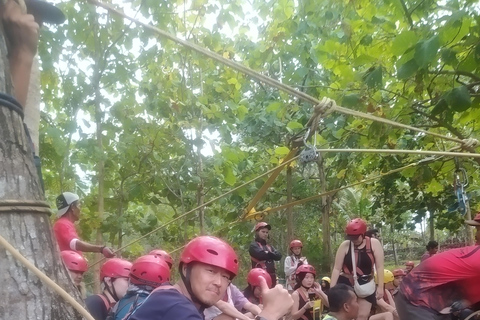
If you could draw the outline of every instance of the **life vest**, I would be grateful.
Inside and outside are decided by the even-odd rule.
[[[365,237],[366,241],[366,244],[364,248],[360,249],[354,247],[355,258],[356,272],[359,275],[364,275],[361,269],[359,268],[358,263],[358,259],[359,251],[365,249],[367,254],[371,261],[372,269],[371,273],[372,275],[374,270],[373,270],[375,263],[375,259],[371,244],[371,238],[369,237]],[[352,275],[352,274],[348,268],[344,264],[343,269],[344,274],[348,275]],[[353,262],[352,260],[352,264],[353,266]]]
[[[266,261],[265,260],[261,261],[251,256],[251,261],[256,264],[255,265],[254,267],[257,268],[261,268],[266,270],[267,269],[266,265]],[[266,247],[269,252],[273,252],[273,251],[270,245],[266,244]],[[259,247],[263,249],[263,247],[261,243],[260,242],[256,242],[259,246]]]

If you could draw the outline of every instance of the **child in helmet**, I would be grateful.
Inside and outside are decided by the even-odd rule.
[[[163,284],[169,284],[170,278],[170,269],[168,265],[160,255],[144,255],[134,261],[130,273],[130,284],[125,295],[118,302],[112,309],[106,320],[118,320],[127,319],[134,310],[140,306],[147,297],[154,289]]]
[[[243,292],[244,296],[252,303],[261,307],[262,305],[262,299],[261,294],[260,281],[259,277],[263,277],[266,281],[268,287],[271,288],[272,286],[272,280],[270,275],[264,269],[260,268],[254,268],[249,271],[247,277],[247,281],[248,285]]]
[[[76,252],[71,250],[66,250],[61,252],[61,256],[64,263],[69,272],[71,278],[75,285],[81,293],[83,299],[86,298],[86,291],[83,285],[82,286],[83,275],[88,269],[87,261],[83,256]]]
[[[328,296],[328,292],[330,288],[330,284],[331,280],[329,277],[325,276],[326,277],[322,277],[321,282],[321,288],[324,293]]]
[[[103,290],[101,294],[88,296],[85,302],[87,309],[96,320],[105,320],[107,317],[110,310],[126,293],[128,286],[128,281],[132,265],[129,261],[117,258],[108,259],[101,267],[100,272],[100,281],[102,282]]]
[[[168,265],[170,270],[171,270],[174,262],[173,259],[169,253],[168,253],[164,250],[159,249],[155,249],[151,251],[150,250],[149,255],[153,255],[158,256],[164,260],[167,264]]]
[[[392,296],[389,291],[394,288],[393,282],[394,280],[394,276],[392,272],[388,270],[384,269],[384,284],[383,288],[384,292],[383,298],[377,300],[377,305],[371,310],[374,310],[374,314],[368,319],[373,320],[385,320],[398,319],[398,312],[397,314],[395,303]],[[378,283],[378,278],[375,273],[375,279]]]
[[[415,267],[415,263],[412,261],[407,261],[405,264],[406,268],[405,269],[405,273],[407,274]]]
[[[316,272],[313,266],[309,265],[300,265],[296,271],[296,284],[294,287],[294,292],[292,293],[293,305],[291,311],[291,319],[295,320],[301,318],[304,320],[310,320],[319,319],[321,314],[321,310],[317,311],[313,309],[314,305],[314,300],[320,299],[324,305],[328,306],[328,298],[322,290],[320,284],[315,281]]]
[[[394,296],[398,291],[400,285],[406,275],[405,271],[402,269],[396,269],[394,270],[393,271],[394,280],[393,283],[393,290],[390,290],[391,295]]]
[[[303,245],[301,241],[296,239],[296,240],[291,241],[289,247],[291,254],[285,258],[284,266],[284,270],[286,278],[287,283],[286,287],[291,293],[296,282],[295,279],[295,272],[298,267],[303,264],[308,264],[307,258],[301,256]]]

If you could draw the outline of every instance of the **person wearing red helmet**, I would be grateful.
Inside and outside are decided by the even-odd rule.
[[[169,284],[170,278],[170,268],[164,259],[159,255],[152,255],[148,254],[140,257],[134,261],[130,273],[130,283],[126,293],[111,310],[106,320],[117,320],[128,319],[135,309],[139,307],[151,292],[156,288],[163,284]]]
[[[367,225],[365,221],[359,218],[356,218],[347,223],[345,231],[347,240],[340,245],[336,253],[335,262],[331,278],[331,287],[333,287],[338,283],[343,283],[354,287],[354,274],[356,274],[358,284],[369,289],[361,294],[357,291],[357,296],[364,296],[358,299],[359,309],[357,320],[367,320],[372,306],[375,305],[377,300],[383,297],[384,275],[384,252],[381,244],[377,239],[366,237]],[[373,282],[374,268],[378,275],[378,286],[376,290]],[[353,268],[354,262],[356,267],[354,272]],[[353,255],[355,260],[351,260]]]
[[[395,289],[391,290],[390,289],[392,296],[395,296],[397,293],[400,285],[406,275],[406,272],[402,269],[396,269],[394,270],[393,271],[394,279],[393,284],[394,288]]]
[[[255,237],[254,241],[250,243],[249,252],[251,258],[252,268],[263,268],[268,272],[272,279],[272,285],[275,286],[276,284],[276,272],[275,261],[280,261],[283,255],[272,246],[266,242],[269,238],[269,231],[271,230],[271,226],[265,222],[259,222],[254,226]]]
[[[203,320],[203,310],[213,305],[225,296],[226,291],[232,280],[238,273],[238,258],[232,247],[222,240],[212,236],[200,236],[190,241],[185,247],[180,257],[179,270],[181,279],[173,286],[160,286],[153,291],[139,308],[132,313],[129,320],[147,320],[174,319]],[[258,319],[275,320],[284,315],[292,303],[287,291],[279,287],[269,290],[264,279],[263,286],[264,294],[267,298],[266,304]]]
[[[314,320],[319,318],[321,312],[319,309],[316,313],[314,309],[314,300],[320,299],[325,306],[328,306],[328,299],[325,293],[322,291],[319,283],[315,281],[316,272],[314,267],[310,265],[304,264],[297,268],[296,273],[296,283],[294,287],[294,292],[292,293],[293,305],[291,311],[291,319],[295,320],[300,318],[304,320]]]
[[[80,292],[83,298],[87,297],[86,296],[86,292],[83,284],[82,286],[83,275],[88,269],[87,261],[83,256],[76,252],[71,250],[61,251],[61,256],[64,263],[68,271],[73,282]]]
[[[100,268],[100,281],[102,282],[103,292],[100,294],[90,296],[85,300],[85,304],[89,313],[93,316],[95,320],[105,320],[112,307],[126,294],[128,286],[128,281],[130,273],[132,267],[132,263],[126,260],[118,258],[113,258],[106,261]]]
[[[169,253],[168,253],[164,250],[159,249],[155,249],[151,251],[150,250],[149,255],[153,255],[161,257],[168,265],[170,269],[171,269],[174,263],[173,259]]]
[[[291,241],[289,247],[291,254],[285,258],[284,265],[284,270],[287,282],[287,288],[291,293],[293,290],[293,288],[296,282],[295,279],[295,271],[300,265],[304,264],[308,264],[307,258],[301,256],[303,245],[301,241],[296,239],[296,240]]]
[[[266,281],[268,287],[271,288],[272,286],[272,281],[270,276],[267,271],[261,268],[254,268],[249,271],[247,278],[247,286],[243,292],[244,296],[252,303],[256,305],[263,305],[261,294],[260,277],[263,277]]]
[[[407,261],[405,264],[405,273],[407,274],[415,267],[415,263],[412,261]]]

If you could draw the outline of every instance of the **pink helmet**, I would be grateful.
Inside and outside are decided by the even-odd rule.
[[[290,249],[298,247],[303,248],[303,245],[301,241],[299,240],[293,240],[292,242],[291,240],[289,247]]]
[[[232,274],[232,278],[237,275],[239,264],[237,256],[235,252],[231,246],[222,240],[218,238],[210,236],[199,236],[190,241],[185,247],[181,255],[180,260],[183,263],[187,264],[193,262],[200,262],[206,264],[215,266],[224,269]]]
[[[87,262],[83,256],[77,252],[75,251],[70,250],[66,250],[61,252],[61,256],[68,270],[82,272],[86,272],[88,269]]]
[[[132,263],[126,260],[118,258],[113,258],[108,260],[101,266],[100,271],[100,280],[103,281],[105,277],[116,278],[128,278],[132,267]]]
[[[260,268],[254,268],[249,271],[249,272],[247,276],[247,282],[253,287],[259,287],[260,285],[260,281],[259,277],[261,276],[265,279],[268,286],[270,289],[272,286],[272,279],[271,277],[264,269]]]
[[[394,277],[401,276],[406,276],[406,274],[404,270],[402,269],[396,269],[392,271],[394,272],[393,273]]]
[[[130,282],[133,284],[148,285],[152,287],[157,287],[166,282],[170,281],[170,269],[165,260],[161,257],[157,255],[144,255],[135,260],[131,268],[130,275]]]
[[[268,223],[264,222],[260,222],[256,224],[254,228],[254,232],[257,232],[259,229],[266,228],[269,230],[271,230],[271,226]]]
[[[302,264],[304,265],[300,265],[296,270],[295,274],[297,275],[301,273],[311,273],[315,276],[316,276],[316,272],[314,267],[310,265]]]
[[[364,235],[367,229],[367,225],[365,221],[364,220],[359,218],[356,218],[347,223],[345,230],[346,235],[353,236]]]
[[[170,254],[169,255],[166,251],[158,249],[157,249],[150,251],[149,255],[153,255],[161,257],[169,266],[170,268],[171,269],[174,263],[173,259]]]

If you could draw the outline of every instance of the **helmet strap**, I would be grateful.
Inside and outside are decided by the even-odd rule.
[[[191,273],[192,265],[191,263],[186,265],[186,275],[183,274],[183,263],[179,263],[179,272],[186,289],[189,294],[192,301],[193,302],[200,305],[200,306],[199,310],[202,315],[204,310],[205,309],[211,306],[205,304],[199,300],[193,292],[190,279],[191,279]]]
[[[117,302],[121,299],[118,298],[118,296],[115,289],[114,282],[117,279],[115,278],[110,278],[111,280],[111,289],[113,290],[110,290],[110,288],[104,279],[104,282],[105,288],[112,298]]]

